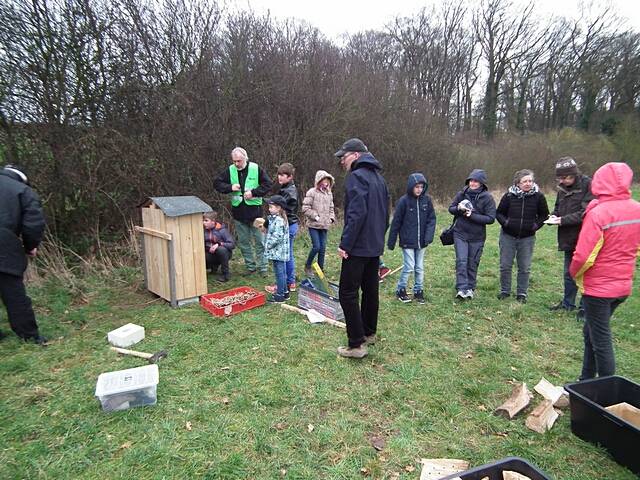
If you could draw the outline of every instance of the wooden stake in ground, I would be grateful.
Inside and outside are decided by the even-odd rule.
[[[445,476],[453,474],[467,470],[469,467],[469,462],[457,459],[421,459],[422,467],[420,478],[420,480],[435,480],[443,478]]]
[[[514,386],[511,396],[500,406],[494,411],[494,414],[510,419],[511,419],[522,410],[528,406],[533,396],[531,392],[527,389],[526,383],[519,383]]]
[[[526,419],[525,424],[528,428],[539,433],[543,433],[552,427],[558,417],[558,414],[553,407],[553,403],[549,400],[545,399],[538,405]]]

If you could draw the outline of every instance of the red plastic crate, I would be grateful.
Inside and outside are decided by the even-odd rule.
[[[266,295],[250,287],[238,287],[226,291],[218,292],[204,295],[200,297],[200,303],[203,308],[217,317],[228,316],[257,307],[266,304]],[[220,299],[240,293],[246,293],[251,292],[257,294],[256,296],[245,303],[237,303],[221,307],[217,307],[212,304],[210,300],[213,299]]]

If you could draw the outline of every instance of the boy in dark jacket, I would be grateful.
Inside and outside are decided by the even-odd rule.
[[[40,335],[31,300],[27,295],[22,277],[27,266],[27,256],[35,256],[45,230],[45,221],[38,195],[29,187],[27,177],[20,168],[8,164],[0,173],[0,297],[6,308],[11,328],[18,336],[27,341],[31,341],[44,346],[48,340]],[[4,335],[0,331],[0,338]]]
[[[229,262],[236,243],[224,224],[217,222],[217,212],[213,211],[204,214],[203,219],[205,244],[206,266],[212,270],[215,274],[221,265],[222,274],[218,281],[225,282],[229,281]]]
[[[396,296],[401,302],[406,303],[411,301],[406,291],[409,275],[414,272],[414,299],[421,304],[425,303],[423,290],[424,270],[424,257],[426,246],[432,243],[436,224],[436,217],[431,198],[426,194],[428,185],[425,176],[420,173],[414,173],[409,176],[406,194],[401,197],[397,204],[390,228],[387,244],[388,250],[393,250],[399,234],[399,244],[403,251],[403,269],[397,285]]]
[[[293,178],[295,171],[294,166],[290,163],[284,163],[278,167],[277,174],[277,180],[279,187],[276,194],[283,197],[286,203],[285,213],[287,217],[289,232],[289,259],[286,263],[286,271],[288,290],[293,293],[296,289],[296,285],[294,247],[294,240],[299,228],[298,207],[298,193]],[[276,292],[276,284],[265,288],[271,293]],[[268,220],[264,226],[268,229]]]
[[[545,198],[534,181],[534,174],[531,170],[525,169],[515,172],[513,184],[503,196],[496,211],[496,218],[502,227],[499,240],[500,256],[500,278],[501,288],[497,298],[501,300],[510,296],[511,292],[512,269],[515,256],[517,260],[518,271],[517,280],[516,300],[522,303],[526,303],[531,263],[535,241],[535,232],[542,227],[549,214],[548,206]]]
[[[486,225],[494,223],[496,214],[495,202],[487,188],[487,177],[484,170],[474,169],[466,179],[465,188],[457,193],[449,208],[449,212],[455,217],[454,234],[454,245],[456,256],[456,298],[463,299],[473,299],[476,286],[477,269],[479,265],[486,237]]]

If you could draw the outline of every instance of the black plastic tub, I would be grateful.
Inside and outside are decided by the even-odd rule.
[[[491,480],[503,480],[503,471],[513,471],[527,476],[532,480],[551,480],[551,478],[522,458],[514,457],[508,457],[493,463],[487,464],[462,472],[444,477],[440,480],[450,480],[458,478],[462,480],[480,480],[487,477]]]
[[[621,376],[609,376],[565,385],[565,389],[570,393],[571,426],[572,432],[581,439],[602,446],[612,455],[616,462],[626,467],[636,474],[640,476],[640,429],[607,411],[605,407],[624,402],[634,406],[640,409],[640,385]]]

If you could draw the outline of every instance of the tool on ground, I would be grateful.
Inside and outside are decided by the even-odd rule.
[[[322,288],[324,292],[325,293],[331,295],[331,292],[328,281],[324,273],[321,268],[317,262],[312,263],[312,267],[321,283]]]
[[[158,363],[159,360],[168,356],[168,352],[166,350],[162,350],[154,353],[149,353],[130,350],[117,347],[110,347],[112,350],[124,355],[129,355],[145,359],[151,364]]]
[[[389,272],[385,277],[390,276],[396,273],[402,269],[404,267],[402,266],[399,267]]]
[[[327,323],[335,326],[341,328],[346,328],[346,324],[329,318],[323,315],[319,312],[313,309],[307,310],[303,309],[293,306],[285,304],[281,304],[282,308],[301,314],[306,316],[310,323]]]

